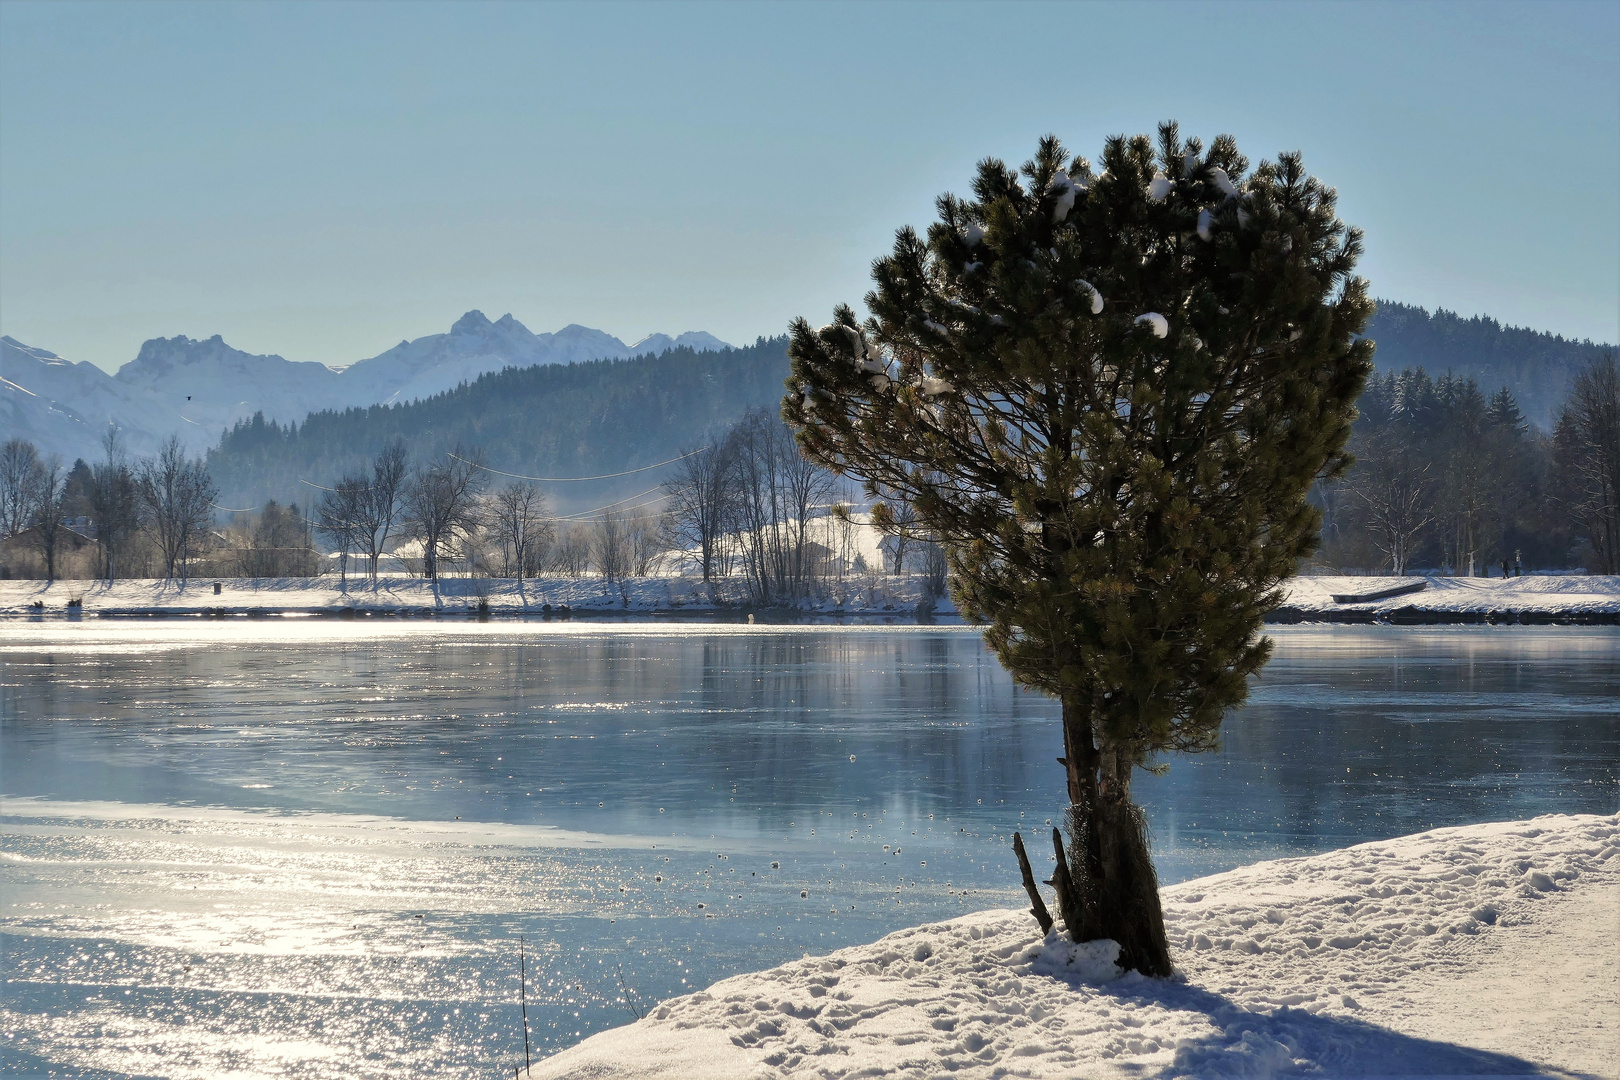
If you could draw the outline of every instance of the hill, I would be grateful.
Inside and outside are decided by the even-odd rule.
[[[1422,367],[1435,376],[1449,371],[1454,375],[1475,377],[1486,396],[1505,385],[1512,392],[1527,419],[1546,430],[1550,428],[1576,374],[1614,346],[1567,339],[1550,333],[1503,325],[1488,316],[1465,318],[1442,309],[1431,313],[1422,308],[1380,299],[1367,335],[1377,343],[1375,365],[1380,372]]]
[[[506,369],[421,401],[313,413],[301,423],[285,425],[259,417],[237,424],[208,455],[209,469],[220,489],[222,506],[254,507],[269,499],[306,505],[318,494],[310,485],[328,485],[345,472],[359,468],[394,437],[404,439],[414,460],[434,459],[458,444],[485,448],[491,469],[533,477],[585,477],[641,469],[701,445],[708,432],[759,406],[775,407],[788,372],[785,336],[741,348],[699,352],[684,346],[658,356]],[[556,508],[569,513],[628,498],[657,485],[666,473],[653,470],[600,480],[544,485]]]

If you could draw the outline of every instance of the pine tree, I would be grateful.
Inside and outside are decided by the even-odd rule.
[[[1305,500],[1314,479],[1342,472],[1355,401],[1369,373],[1372,342],[1357,339],[1373,309],[1363,281],[1351,275],[1362,239],[1334,216],[1335,197],[1289,153],[1251,173],[1230,136],[1183,144],[1173,123],[1158,136],[1109,139],[1098,175],[1049,136],[1019,174],[994,159],[979,164],[972,201],[944,195],[926,239],[902,228],[892,254],[877,260],[865,324],[842,305],[829,326],[791,325],[792,370],[783,409],[807,456],[914,506],[921,527],[946,544],[959,608],[988,624],[986,639],[1015,679],[1061,700],[1070,842],[1057,878],[1059,907],[1074,940],[1115,939],[1123,966],[1162,976],[1171,968],[1142,815],[1129,796],[1133,770],[1168,752],[1212,749],[1224,712],[1242,701],[1271,644],[1259,635],[1264,614],[1279,602],[1278,586],[1316,546],[1320,516]]]
[[[1486,423],[1515,435],[1523,434],[1527,426],[1524,416],[1510,390],[1505,385],[1491,397],[1486,413]]]

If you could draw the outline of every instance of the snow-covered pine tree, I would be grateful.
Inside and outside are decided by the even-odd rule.
[[[1278,586],[1317,545],[1320,514],[1305,501],[1313,480],[1342,472],[1355,401],[1369,372],[1373,343],[1358,337],[1373,309],[1363,281],[1352,274],[1362,237],[1335,217],[1335,192],[1307,174],[1297,153],[1250,171],[1231,137],[1182,143],[1175,124],[1163,124],[1158,137],[1110,138],[1098,174],[1049,136],[1019,174],[995,159],[979,164],[972,201],[944,195],[926,239],[902,228],[891,255],[876,260],[865,324],[845,305],[819,330],[799,318],[791,327],[792,370],[783,409],[808,457],[863,481],[871,497],[900,497],[916,508],[919,527],[946,544],[960,609],[988,623],[987,640],[1016,680],[1061,699],[1068,801],[1068,887],[1058,898],[1074,940],[1115,939],[1123,966],[1159,976],[1172,970],[1142,816],[1129,794],[1133,770],[1168,752],[1212,749],[1224,712],[1246,698],[1246,681],[1270,654],[1261,619],[1279,600]]]

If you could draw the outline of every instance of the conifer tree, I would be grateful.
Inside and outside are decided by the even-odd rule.
[[[1161,125],[1158,137],[1110,138],[1097,173],[1049,136],[1019,173],[992,159],[980,163],[970,200],[944,195],[925,238],[902,228],[891,255],[876,260],[864,324],[845,305],[819,330],[800,318],[791,327],[792,372],[782,410],[808,456],[916,509],[917,526],[946,545],[958,607],[987,624],[987,640],[1014,678],[1061,700],[1070,838],[1056,882],[1068,932],[1076,940],[1115,939],[1122,967],[1167,975],[1170,961],[1142,816],[1129,795],[1132,772],[1168,752],[1214,748],[1220,723],[1269,654],[1262,616],[1280,601],[1278,586],[1316,546],[1320,515],[1305,499],[1313,480],[1342,472],[1355,401],[1369,372],[1373,343],[1358,338],[1372,310],[1364,282],[1352,275],[1362,237],[1334,217],[1335,192],[1307,174],[1295,153],[1250,171],[1231,137],[1183,143],[1174,124]]]

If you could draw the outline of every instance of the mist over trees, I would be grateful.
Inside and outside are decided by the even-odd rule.
[[[617,473],[677,457],[702,431],[728,426],[752,408],[773,405],[787,372],[786,338],[771,338],[743,348],[701,353],[682,348],[654,357],[508,369],[423,401],[312,414],[301,424],[281,425],[258,417],[237,424],[208,455],[209,468],[228,506],[261,505],[272,497],[284,503],[308,498],[309,484],[333,488],[339,478],[367,469],[374,456],[394,439],[404,440],[414,461],[437,461],[457,445],[484,448],[491,468],[519,476],[574,477]],[[635,474],[548,490],[556,511],[564,515],[632,497],[654,482]]]
[[[1488,394],[1500,387],[1508,387],[1530,423],[1550,431],[1578,373],[1600,360],[1608,346],[1587,341],[1574,341],[1554,334],[1501,324],[1497,320],[1481,315],[1466,318],[1441,309],[1431,313],[1422,308],[1381,299],[1365,334],[1376,342],[1375,371],[1382,376],[1421,367],[1437,377],[1448,372],[1455,378],[1473,378]]]

